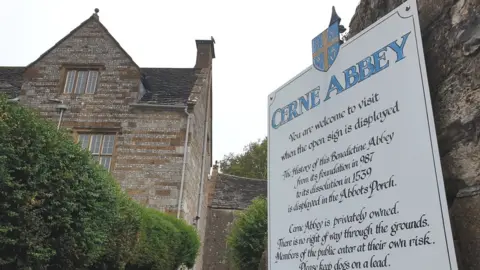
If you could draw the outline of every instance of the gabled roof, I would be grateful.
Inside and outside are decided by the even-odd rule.
[[[120,49],[132,62],[139,70],[140,68],[135,62],[131,56],[123,49],[117,40],[113,37],[108,30],[100,21],[97,13],[95,13],[79,25],[63,38],[60,40],[53,46],[45,52],[38,58],[27,66],[26,68],[30,67],[36,63],[49,53],[64,41],[72,35],[79,29],[85,25],[89,22],[93,20],[97,21],[100,26],[108,35]]]
[[[23,71],[39,61],[82,27],[94,19],[100,26],[140,71],[142,75],[142,81],[146,89],[144,96],[140,99],[139,103],[167,105],[186,105],[189,96],[196,81],[197,77],[196,73],[199,69],[191,68],[140,68],[131,57],[121,46],[118,42],[109,32],[103,24],[99,21],[97,12],[83,22],[34,61],[25,67],[0,67],[0,93],[6,93],[11,98],[18,96],[23,82]]]
[[[215,185],[215,190],[213,190],[211,207],[218,209],[231,209],[242,210],[248,207],[253,199],[259,196],[267,196],[267,180],[240,177],[226,174],[218,174]]]
[[[193,68],[141,68],[142,77],[142,81],[147,91],[138,103],[149,103],[167,105],[176,105],[181,104],[186,105],[189,96],[197,78],[197,69]]]
[[[13,98],[19,95],[23,81],[23,75],[24,67],[0,67],[0,94],[6,94],[9,98]]]

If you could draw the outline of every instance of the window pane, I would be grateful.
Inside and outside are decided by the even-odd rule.
[[[77,79],[75,89],[75,93],[78,94],[83,94],[85,91],[86,84],[88,75],[88,71],[78,71]]]
[[[94,155],[92,156],[94,160],[99,161],[99,156],[98,155]]]
[[[100,162],[100,164],[104,166],[107,170],[110,170],[111,158],[112,157],[101,157]]]
[[[68,71],[66,78],[64,92],[67,93],[72,93],[73,85],[74,87],[75,75],[76,71]]]
[[[99,154],[100,150],[100,146],[102,135],[92,135],[91,143],[90,148],[91,153],[94,154]]]
[[[89,142],[89,135],[84,134],[80,134],[82,135],[79,135],[79,142],[81,146],[83,149],[88,148]]]
[[[113,153],[114,143],[114,135],[104,135],[104,139],[102,148],[102,154],[106,154],[110,155]]]
[[[86,93],[92,94],[95,92],[97,83],[98,75],[98,71],[90,71],[88,77],[88,79]]]

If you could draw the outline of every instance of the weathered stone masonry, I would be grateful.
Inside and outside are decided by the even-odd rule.
[[[194,68],[140,68],[100,22],[98,15],[94,14],[27,67],[0,67],[0,91],[12,97],[18,97],[21,104],[36,109],[42,116],[56,122],[60,119],[54,100],[60,101],[69,107],[62,118],[61,127],[71,130],[73,137],[78,138],[79,134],[110,134],[115,136],[110,170],[121,185],[133,198],[146,205],[176,215],[179,207],[181,217],[191,224],[196,224],[202,240],[205,229],[206,201],[204,196],[206,189],[202,187],[202,181],[207,182],[211,164],[212,59],[215,58],[213,40],[197,40],[197,62]],[[67,78],[67,71],[87,69],[99,71],[95,94],[65,94],[64,89]],[[185,150],[183,146],[188,135],[188,145],[182,199],[179,206],[179,199]],[[187,136],[187,111],[190,115],[190,128]],[[200,255],[195,269],[201,269],[202,259]]]
[[[214,164],[212,172],[211,179],[208,183],[208,201],[207,230],[205,234],[203,262],[203,270],[234,270],[231,262],[228,257],[227,250],[228,250],[227,239],[236,216],[236,212],[246,209],[254,198],[260,196],[267,196],[267,180],[245,178],[224,174],[218,174],[217,170],[218,166]]]

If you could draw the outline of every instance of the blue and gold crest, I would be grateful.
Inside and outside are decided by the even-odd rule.
[[[346,30],[340,24],[340,20],[333,7],[332,12],[332,16],[330,26],[324,31],[312,40],[312,51],[313,65],[316,69],[320,71],[327,72],[332,65],[335,61],[339,53],[341,42],[340,33]]]

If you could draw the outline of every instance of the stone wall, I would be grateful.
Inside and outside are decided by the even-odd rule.
[[[254,198],[260,196],[267,197],[267,181],[263,180],[246,178],[223,174],[218,174],[218,166],[214,164],[212,172],[211,178],[207,185],[208,193],[208,212],[204,247],[203,264],[203,270],[234,270],[228,258],[228,254],[227,237],[235,220],[235,213],[248,207]]]
[[[210,71],[207,69],[202,69],[192,94],[198,96],[198,102],[193,111],[191,122],[191,139],[189,143],[189,150],[187,158],[187,164],[184,188],[184,193],[185,199],[182,206],[183,213],[183,217],[190,223],[196,224],[197,230],[200,236],[202,243],[204,242],[206,219],[206,202],[205,198],[206,190],[204,187],[208,179],[208,175],[210,171],[210,163],[209,148],[204,149],[205,133],[205,119],[207,115],[211,117],[207,111],[207,91],[201,91],[204,89],[209,89],[210,82]],[[203,246],[202,247],[194,269],[201,269],[202,262]],[[200,202],[200,212],[197,212],[197,206]],[[209,131],[207,128],[207,140],[209,136]]]
[[[197,42],[198,58],[195,66],[198,70],[196,82],[189,97],[189,101],[195,101],[196,104],[193,110],[191,118],[191,138],[189,141],[189,147],[185,179],[184,194],[185,199],[182,204],[183,218],[189,222],[195,224],[200,237],[201,242],[204,243],[207,217],[207,202],[206,198],[207,190],[206,185],[211,166],[211,145],[212,109],[212,60],[214,53],[210,44],[203,44]],[[194,269],[198,270],[202,269],[203,259],[203,245],[202,245]]]
[[[186,178],[184,190],[186,198],[187,198],[182,206],[185,218],[192,223],[197,215],[197,204],[199,196],[200,186],[202,175],[202,166],[204,166],[203,173],[203,179],[206,183],[210,170],[210,166],[207,163],[210,159],[207,155],[204,159],[202,155],[207,154],[210,149],[206,149],[205,153],[203,148],[205,137],[205,120],[207,105],[206,99],[207,95],[207,91],[201,92],[206,87],[208,87],[209,73],[208,69],[204,69],[199,73],[199,77],[192,93],[193,94],[198,94],[198,103],[193,110],[191,118],[191,135],[189,141],[189,149],[187,159]],[[204,164],[201,163],[203,159]]]
[[[203,265],[203,270],[236,270],[230,264],[228,257],[228,249],[226,240],[235,219],[235,212],[240,210],[226,209],[221,209],[209,208],[207,220],[208,228],[205,235],[205,239]]]

